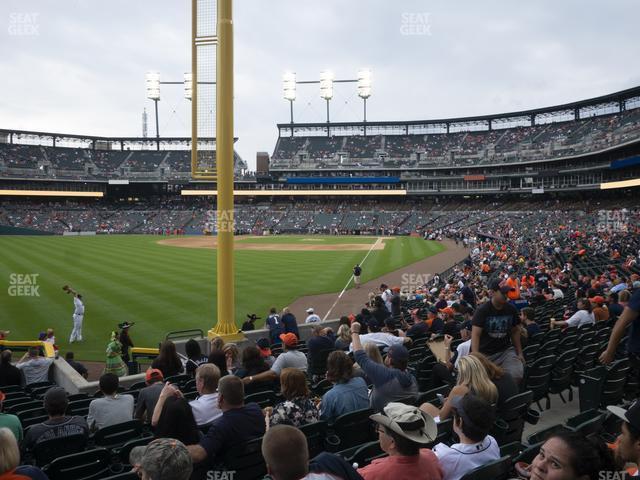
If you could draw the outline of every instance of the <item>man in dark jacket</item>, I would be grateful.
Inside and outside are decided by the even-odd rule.
[[[282,319],[282,323],[284,327],[284,333],[291,333],[295,334],[299,338],[300,338],[297,321],[296,317],[290,311],[288,307],[283,309]]]

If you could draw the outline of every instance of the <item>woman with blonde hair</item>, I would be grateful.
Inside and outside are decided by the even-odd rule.
[[[512,376],[501,367],[490,360],[484,355],[478,352],[472,352],[470,355],[478,359],[482,363],[486,370],[489,378],[496,387],[498,392],[497,407],[498,411],[506,400],[519,393],[519,388]]]
[[[350,325],[346,324],[342,324],[338,329],[335,345],[336,350],[340,350],[344,351],[348,350],[351,340]]]
[[[452,402],[455,397],[471,393],[483,399],[491,404],[495,404],[498,399],[498,391],[496,387],[489,377],[488,373],[482,362],[476,357],[469,355],[459,359],[457,383],[453,388],[445,401],[443,406],[439,409],[435,406],[429,403],[425,403],[420,406],[420,409],[428,414],[438,421],[448,418],[452,413]]]
[[[12,431],[7,428],[0,428],[0,480],[19,480],[44,480],[48,477],[37,467],[25,465],[19,467],[20,459],[20,453],[17,441]]]

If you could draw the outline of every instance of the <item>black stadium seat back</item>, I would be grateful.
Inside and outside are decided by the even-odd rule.
[[[327,368],[327,357],[336,349],[324,349],[320,351],[315,355],[309,359],[309,363],[307,372],[309,376],[316,375],[325,375]]]
[[[81,433],[64,437],[64,439],[56,438],[40,442],[35,445],[33,449],[33,454],[37,466],[44,467],[59,457],[78,453],[83,451],[87,444],[87,437]]]
[[[30,398],[23,398],[15,399],[11,402],[3,401],[3,407],[5,412],[17,415],[18,412],[35,409],[43,407],[43,402],[39,400],[34,400]],[[16,403],[12,403],[15,401]]]
[[[94,436],[94,442],[96,446],[112,449],[117,449],[121,447],[131,440],[136,439],[141,437],[143,432],[143,425],[138,419],[129,421],[105,427],[97,431]]]
[[[506,455],[497,460],[490,462],[471,471],[462,476],[460,480],[507,480],[510,476],[512,464],[510,456]]]
[[[188,375],[184,374],[181,374],[177,375],[171,376],[164,379],[165,383],[167,382],[179,386],[181,386],[191,380],[192,380],[192,377]]]
[[[25,393],[25,388],[19,385],[5,385],[7,386],[3,386],[0,388],[3,393],[7,394],[21,392],[21,393]]]
[[[320,397],[321,397],[334,386],[333,385],[330,381],[326,380],[328,379],[324,379],[311,386],[311,391],[316,395]]]
[[[104,448],[97,448],[89,451],[58,457],[48,465],[45,471],[50,480],[94,480],[101,479],[107,476],[110,472],[109,468],[110,454],[108,450]]]
[[[129,390],[139,390],[148,386],[148,384],[144,381],[140,381],[142,382],[137,382],[131,385],[128,389]]]
[[[513,458],[513,463],[524,462],[522,463],[531,464],[539,452],[541,447],[545,443],[542,441],[537,443],[531,444],[521,451],[522,452]]]
[[[91,398],[82,399],[70,402],[68,406],[67,413],[70,415],[83,416],[87,416],[90,403],[95,399]]]
[[[42,404],[42,402],[39,402],[41,406],[25,410],[20,410],[16,414],[21,421],[22,422],[30,418],[39,417],[47,414],[47,413]]]
[[[535,444],[539,444],[543,443],[552,435],[556,433],[565,432],[570,432],[575,431],[565,425],[560,424],[556,424],[543,429],[537,431],[531,434],[527,438],[527,444],[530,446]]]
[[[225,468],[229,471],[235,471],[234,480],[253,480],[262,478],[267,474],[266,465],[261,451],[262,441],[262,436],[239,445],[232,446],[228,450],[222,461]]]
[[[252,394],[245,397],[245,404],[252,403],[256,403],[262,408],[269,406],[273,407],[276,403],[277,399],[275,392],[271,390],[264,391],[258,392]]]
[[[598,433],[601,431],[607,416],[606,412],[593,409],[581,413],[569,418],[565,422],[566,426],[586,436],[588,436],[594,433]]]
[[[356,463],[359,468],[369,465],[373,460],[387,456],[387,454],[381,449],[379,441],[373,441],[358,447],[351,458],[345,459],[351,464]]]
[[[327,435],[328,425],[327,421],[319,421],[306,424],[298,428],[306,435],[309,453],[309,458],[313,458],[320,453],[325,450],[325,440]]]
[[[51,386],[55,386],[52,382],[48,381],[45,381],[41,382],[35,382],[30,384],[25,387],[25,391],[31,393],[36,389],[43,387]]]
[[[149,444],[154,438],[150,436],[135,439],[128,441],[120,448],[118,452],[118,456],[120,461],[123,465],[130,465],[129,458],[132,449],[138,446],[145,446]]]
[[[497,419],[503,420],[506,424],[506,429],[500,428],[496,428],[495,432],[502,437],[496,439],[500,445],[515,442],[520,442],[524,428],[524,424],[526,420],[529,409],[534,400],[534,392],[530,391],[526,391],[513,396],[504,401],[499,411],[497,411]]]
[[[329,434],[334,434],[339,438],[340,442],[337,450],[342,450],[373,441],[376,437],[372,422],[369,417],[373,414],[373,410],[369,408],[358,410],[344,414],[336,418],[329,429]]]
[[[451,385],[445,385],[423,392],[419,393],[416,402],[418,406],[426,402],[431,403],[439,403],[438,398],[438,394],[442,395],[443,397],[447,396],[451,389]]]

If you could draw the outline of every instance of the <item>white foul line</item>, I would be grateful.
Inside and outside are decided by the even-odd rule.
[[[328,317],[337,304],[340,299],[343,295],[351,282],[353,278],[353,275],[350,275],[349,279],[345,286],[337,297],[335,301],[322,320],[325,321]],[[376,246],[380,242],[382,241],[379,236],[375,242],[374,242],[369,250],[363,259],[358,265],[362,266],[371,252]]]

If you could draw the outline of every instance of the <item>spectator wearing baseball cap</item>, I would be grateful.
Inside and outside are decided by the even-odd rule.
[[[163,373],[158,369],[148,368],[145,374],[145,381],[148,387],[141,389],[137,399],[134,417],[143,421],[146,423],[150,423],[157,402],[163,387]]]
[[[0,428],[6,428],[10,429],[13,433],[16,439],[20,442],[23,438],[23,431],[21,423],[19,419],[16,415],[8,414],[2,412],[2,408],[6,395],[0,390]]]
[[[314,312],[314,308],[310,307],[306,309],[307,316],[305,320],[305,324],[312,323],[318,323],[322,321],[320,317]]]
[[[434,419],[414,406],[391,402],[385,406],[381,413],[369,417],[375,422],[381,449],[389,456],[373,460],[368,466],[358,469],[358,473],[366,480],[384,480],[392,478],[400,480],[425,478],[436,480],[442,479],[442,469],[434,453],[429,449],[425,447],[434,441],[437,435],[437,426]]]
[[[256,345],[259,350],[261,358],[266,362],[269,367],[272,366],[275,361],[275,358],[271,350],[271,344],[267,338],[261,338],[256,341]]]
[[[276,359],[274,363],[268,371],[255,375],[243,377],[243,384],[248,385],[254,382],[261,382],[276,381],[284,368],[296,368],[305,372],[308,367],[308,360],[305,354],[298,350],[298,339],[296,335],[292,333],[280,334],[280,339],[284,347],[284,351]]]
[[[143,480],[188,480],[193,472],[193,464],[186,446],[178,440],[169,438],[161,438],[153,441],[146,446],[135,447],[131,452],[130,457],[131,464]]]
[[[552,319],[550,323],[551,328],[558,326],[563,327],[567,326],[572,327],[581,327],[585,325],[590,325],[595,323],[595,318],[592,309],[591,303],[586,299],[582,298],[577,301],[578,310],[569,318],[565,321]]]
[[[430,333],[432,329],[434,322],[440,321],[443,328],[444,324],[438,317],[438,309],[434,306],[430,306],[427,310],[425,319],[421,321],[417,321],[407,330],[406,335],[412,337],[416,337],[426,335]],[[416,311],[416,316],[418,313]]]
[[[56,439],[64,440],[64,438],[74,435],[83,435],[88,438],[89,434],[89,428],[86,421],[83,417],[75,416],[66,416],[65,413],[69,403],[64,389],[60,387],[53,387],[47,391],[44,397],[44,407],[49,417],[45,422],[31,426],[28,430],[23,443],[23,447],[28,451],[33,449],[36,444],[42,441]]]
[[[258,375],[269,370],[271,365],[265,360],[268,358],[274,360],[272,356],[264,357],[262,351],[263,349],[256,345],[248,345],[242,350],[241,359],[241,366],[234,374],[240,378]],[[261,391],[268,390],[272,390],[276,388],[275,382],[270,380],[266,382],[253,382],[245,386],[245,394],[248,395]],[[268,339],[259,339],[265,341],[268,346]],[[270,349],[266,348],[265,349],[270,355]]]
[[[372,408],[376,411],[380,411],[390,402],[403,399],[410,396],[417,396],[418,390],[416,379],[407,369],[409,354],[407,348],[400,344],[393,344],[389,348],[383,365],[375,363],[368,357],[363,349],[360,338],[360,323],[354,322],[351,327],[352,337],[352,346],[355,360],[367,377],[373,384],[370,402]]]
[[[502,284],[499,280],[495,279],[488,283],[488,289],[491,293],[490,300],[486,302],[476,309],[472,322],[472,334],[471,351],[483,353],[492,361],[507,370],[518,383],[523,378],[524,370],[524,357],[522,352],[518,313],[516,308],[508,302],[507,295],[513,288]]]
[[[616,450],[616,457],[623,463],[634,463],[640,467],[640,401],[636,400],[626,410],[617,406],[608,406],[607,409],[619,418],[623,420],[621,427],[621,432],[618,438]],[[637,467],[635,472],[631,475],[636,477],[640,474]]]
[[[450,446],[443,443],[436,445],[433,450],[443,470],[443,480],[458,480],[473,469],[500,458],[500,449],[495,439],[488,434],[493,425],[495,415],[493,407],[485,400],[468,392],[466,395],[455,397],[452,402],[453,414],[453,428],[460,441]]]
[[[597,295],[589,299],[592,305],[592,312],[594,316],[596,322],[609,320],[610,316],[609,311],[605,303],[605,298],[599,295]]]

